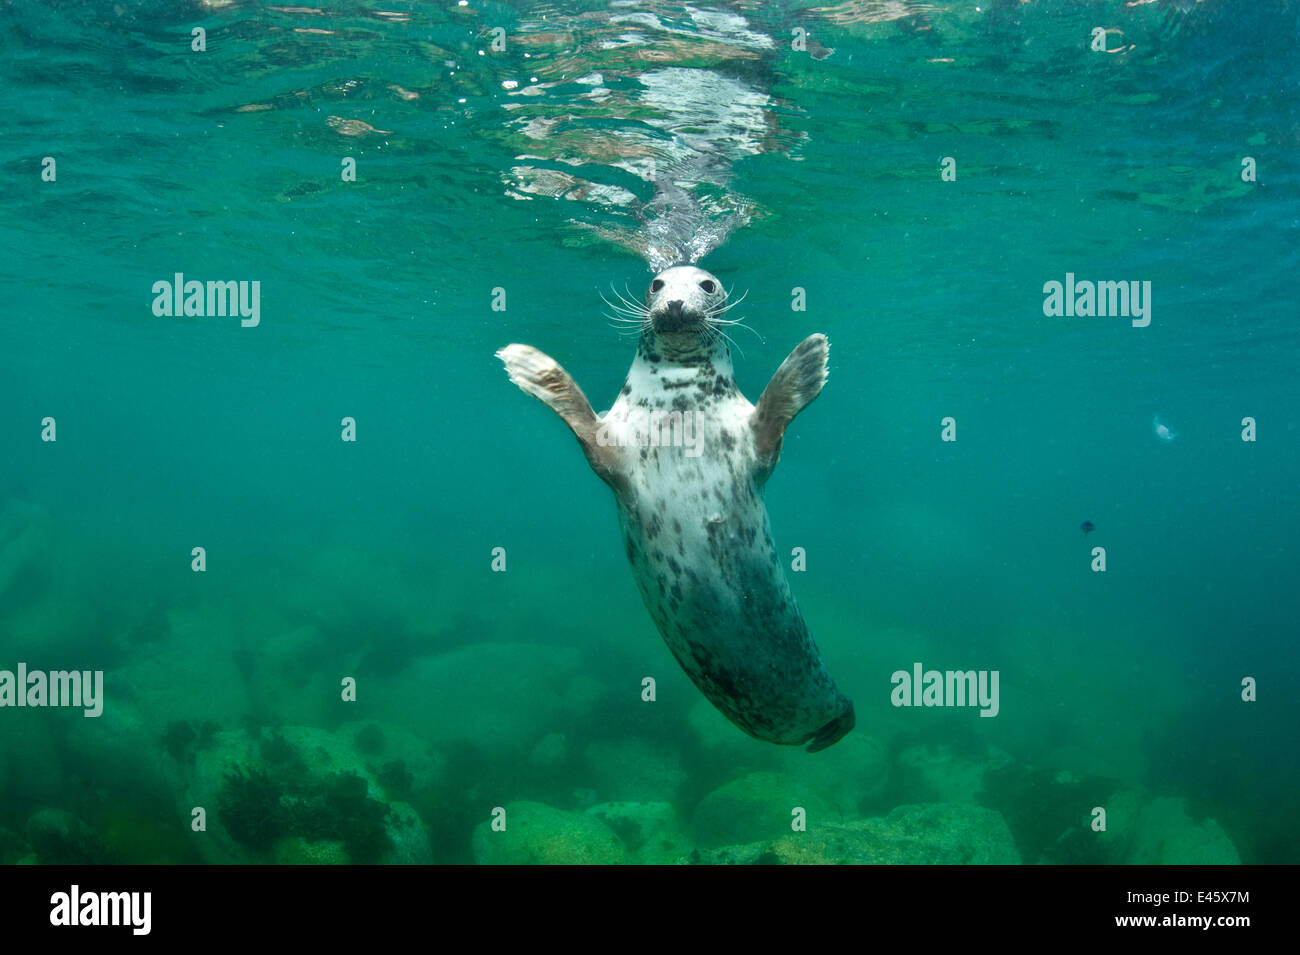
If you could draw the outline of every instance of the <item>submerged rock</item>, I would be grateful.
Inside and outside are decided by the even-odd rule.
[[[532,747],[528,757],[529,765],[538,769],[551,770],[562,765],[568,759],[569,751],[567,737],[561,733],[548,733]]]
[[[1019,864],[1021,860],[1010,832],[1000,814],[984,808],[966,804],[954,805],[900,805],[885,817],[838,824],[810,825],[807,832],[789,832],[779,838],[697,852],[690,861],[701,864]]]
[[[344,843],[336,840],[309,841],[298,836],[294,836],[281,839],[274,844],[274,863],[285,865],[349,865],[350,859]]]
[[[1241,861],[1235,845],[1214,819],[1206,818],[1197,824],[1188,814],[1184,800],[1180,798],[1163,797],[1154,799],[1143,808],[1136,821],[1131,847],[1124,862],[1135,865],[1238,865]]]
[[[488,820],[476,827],[473,837],[473,853],[476,863],[486,865],[559,864],[620,864],[628,861],[626,847],[615,833],[595,815],[560,810],[540,803],[521,801],[505,805],[506,831],[493,831]]]
[[[348,743],[349,747],[369,773],[378,781],[390,799],[405,799],[413,792],[432,789],[444,783],[447,770],[445,759],[429,742],[403,726],[372,721],[343,724],[334,734]]]
[[[828,749],[812,755],[796,747],[784,747],[777,750],[776,755],[786,775],[802,781],[846,818],[857,817],[862,805],[880,797],[890,781],[890,763],[886,746],[878,739],[860,730],[856,730]]]
[[[255,645],[241,647],[237,657],[247,681],[250,700],[273,708],[276,721],[289,724],[327,725],[335,719],[340,698],[339,689],[341,675],[356,673],[355,662],[360,652],[341,653],[328,645],[324,637],[315,626],[308,625],[279,631],[270,635],[258,634]]]
[[[133,798],[139,798],[141,793],[164,793],[176,790],[177,781],[168,752],[168,724],[159,724],[145,717],[134,702],[109,696],[100,717],[72,720],[61,742],[64,767],[73,770],[89,784],[102,792],[114,792]],[[106,673],[106,696],[111,685]]]
[[[61,809],[49,808],[38,811],[30,817],[24,831],[25,841],[33,851],[37,863],[44,865],[102,865],[113,861],[101,835],[71,813]]]
[[[676,864],[688,860],[693,847],[683,832],[673,806],[666,802],[614,802],[595,805],[586,810],[587,814],[599,819],[617,835],[627,849],[630,862],[644,864]]]
[[[675,798],[689,779],[677,753],[667,746],[635,737],[615,741],[598,741],[587,746],[584,755],[589,779],[599,796],[612,801],[638,801]]]
[[[314,728],[289,726],[253,734],[243,730],[217,733],[194,754],[193,764],[186,767],[186,815],[191,806],[202,806],[207,812],[207,831],[191,834],[205,860],[214,863],[253,863],[317,857],[322,861],[336,860],[341,850],[326,843],[338,843],[350,863],[426,863],[431,861],[427,835],[412,807],[394,798],[366,764],[365,758],[353,748],[354,739]]]
[[[547,733],[562,733],[588,719],[595,704],[589,690],[590,678],[583,675],[581,657],[576,650],[519,643],[478,643],[438,655],[419,658],[404,670],[373,685],[364,700],[367,713],[380,720],[408,726],[439,746],[464,744],[495,758],[524,757]]]
[[[903,782],[905,797],[923,802],[948,803],[977,802],[984,792],[986,774],[1000,769],[1010,762],[1010,756],[997,748],[990,748],[986,757],[980,758],[959,755],[948,745],[921,744],[908,747],[901,752],[898,760]]]
[[[794,808],[805,809],[808,828],[831,823],[839,823],[851,818],[816,791],[816,786],[792,775],[769,772],[757,772],[725,784],[704,797],[696,807],[692,819],[692,831],[699,845],[713,847],[776,838],[790,831]]]
[[[248,688],[229,647],[227,622],[223,617],[187,610],[172,610],[169,615],[168,637],[139,646],[125,664],[105,674],[105,686],[114,692],[105,702],[106,709],[122,699],[130,700],[147,724],[164,727],[171,721],[184,720],[210,721],[224,725],[235,725],[251,708]]]
[[[1075,821],[1042,855],[1040,863],[1054,863],[1129,865],[1226,865],[1241,864],[1236,846],[1212,817],[1193,822],[1182,797],[1152,797],[1138,789],[1121,789],[1096,802],[1105,810],[1106,830],[1098,831],[1092,828],[1094,820],[1089,802],[1082,802]]]

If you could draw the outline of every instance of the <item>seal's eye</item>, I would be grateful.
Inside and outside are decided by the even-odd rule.
[[[713,294],[717,288],[716,283],[710,280],[705,280],[699,283],[701,288],[708,294]]]
[[[662,289],[664,285],[663,281],[659,279],[655,279],[652,283],[650,289],[651,292],[657,292]]]

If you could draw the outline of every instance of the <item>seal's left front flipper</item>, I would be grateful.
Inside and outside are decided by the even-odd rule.
[[[819,395],[828,375],[828,360],[829,342],[825,336],[819,333],[808,337],[786,358],[771,380],[757,403],[752,419],[755,432],[759,462],[769,468],[774,466],[779,455],[785,430],[794,417]]]
[[[574,433],[594,471],[609,484],[617,485],[619,471],[616,447],[601,445],[597,438],[600,420],[575,380],[552,358],[536,348],[520,344],[511,344],[496,352],[496,356],[503,361],[511,381],[527,393],[543,402],[560,416]]]

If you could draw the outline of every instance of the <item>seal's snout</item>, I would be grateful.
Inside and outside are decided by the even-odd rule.
[[[672,300],[652,314],[655,330],[659,332],[676,332],[685,330],[697,323],[696,317],[688,313],[681,300]]]
[[[674,299],[653,310],[651,315],[655,332],[668,333],[688,331],[700,328],[705,324],[705,315],[701,310],[690,308],[680,299]]]

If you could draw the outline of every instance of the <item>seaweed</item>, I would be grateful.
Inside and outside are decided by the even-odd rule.
[[[283,776],[287,787],[292,787],[294,783],[307,780],[310,775],[310,769],[306,761],[296,748],[286,740],[280,731],[274,730],[262,735],[259,745],[260,752],[266,764]]]
[[[334,840],[343,842],[351,860],[356,863],[374,863],[392,846],[386,830],[386,822],[391,810],[383,803],[369,797],[366,781],[354,772],[333,774],[298,793],[288,807],[291,833],[312,841]]]
[[[217,797],[217,810],[224,826],[233,839],[254,849],[269,850],[277,838],[287,833],[285,815],[280,802],[280,790],[265,771],[255,770],[247,773],[238,767],[226,774],[225,782]]]
[[[273,775],[261,770],[228,772],[216,804],[221,821],[233,840],[260,851],[269,850],[280,837],[298,836],[310,841],[342,841],[351,860],[356,863],[376,863],[392,845],[385,826],[391,810],[384,803],[370,797],[366,781],[355,773],[335,773],[314,781],[298,775],[292,760],[285,760],[290,773]]]
[[[377,775],[377,779],[386,792],[399,797],[405,797],[411,793],[415,782],[414,777],[404,761],[399,759],[388,762],[381,768]]]

